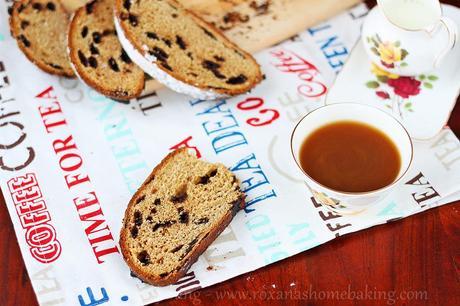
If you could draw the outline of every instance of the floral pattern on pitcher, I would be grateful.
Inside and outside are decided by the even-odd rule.
[[[405,76],[400,76],[396,74],[388,72],[382,69],[377,64],[371,63],[371,73],[375,76],[375,80],[368,81],[365,85],[369,88],[375,90],[375,94],[382,100],[384,101],[386,107],[392,110],[394,114],[398,115],[403,120],[405,112],[414,112],[414,102],[409,98],[419,95],[422,91],[422,89],[433,89],[433,83],[438,80],[437,76],[430,74],[431,75]]]
[[[383,41],[377,33],[373,36],[367,37],[367,43],[371,45],[370,50],[376,55],[380,58],[380,63],[385,67],[390,68],[401,67],[405,67],[409,65],[403,60],[407,57],[408,53],[409,54],[407,50],[402,48],[400,41],[391,42],[389,41]]]

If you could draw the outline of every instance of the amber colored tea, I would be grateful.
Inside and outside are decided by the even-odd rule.
[[[399,151],[393,141],[381,131],[369,125],[353,121],[338,121],[318,128],[304,140],[300,150],[300,163],[303,170],[315,181],[333,190],[345,192],[365,192],[379,189],[388,185],[395,181],[399,173],[401,165],[401,159]]]

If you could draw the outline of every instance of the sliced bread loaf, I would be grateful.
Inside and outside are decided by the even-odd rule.
[[[17,41],[19,47],[29,60],[48,73],[70,77],[74,76],[66,51],[66,31],[69,21],[69,17],[59,0],[19,0],[14,3],[11,10],[10,23],[11,32]]]
[[[71,20],[68,35],[68,50],[70,59],[77,75],[87,84],[106,96],[121,100],[127,100],[139,96],[144,86],[144,73],[139,67],[134,64],[123,49],[118,40],[113,21],[113,12],[114,0],[93,0],[77,10]]]
[[[134,274],[142,280],[154,285],[161,286],[172,284],[184,275],[188,269],[226,227],[240,208],[244,205],[244,195],[240,190],[239,183],[235,176],[222,164],[212,164],[198,159],[194,156],[189,154],[186,149],[179,149],[169,154],[154,170],[135,194],[129,203],[125,214],[120,239],[120,245],[124,259]]]
[[[215,28],[185,9],[174,0],[157,0],[145,1],[115,0],[115,23],[120,41],[130,57],[135,62],[146,72],[157,80],[175,91],[203,99],[212,99],[245,93],[261,81],[262,75],[259,66],[252,56],[240,49],[226,38]]]

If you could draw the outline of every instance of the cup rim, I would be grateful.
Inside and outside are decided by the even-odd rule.
[[[395,186],[406,175],[410,168],[412,164],[414,156],[413,147],[413,142],[407,130],[402,123],[398,121],[395,117],[380,109],[376,107],[364,104],[355,102],[340,102],[338,103],[326,104],[313,110],[309,112],[300,119],[297,123],[293,129],[291,133],[290,146],[292,157],[294,161],[303,174],[316,184],[327,190],[343,196],[363,196],[370,195],[382,192],[391,188]],[[390,184],[375,190],[360,192],[353,192],[339,191],[331,188],[320,183],[314,179],[308,174],[304,170],[299,163],[296,157],[293,147],[293,141],[294,135],[298,127],[303,120],[310,115],[315,112],[319,110],[337,105],[347,105],[351,104],[359,107],[370,108],[382,112],[401,127],[407,136],[409,140],[410,146],[410,158],[407,166],[401,175],[395,180]],[[383,130],[382,132],[386,134]]]

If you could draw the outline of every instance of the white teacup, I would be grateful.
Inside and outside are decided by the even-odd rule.
[[[299,168],[303,173],[307,185],[313,194],[316,201],[338,214],[353,214],[361,212],[373,204],[381,200],[402,181],[409,169],[413,158],[413,147],[411,139],[408,133],[401,123],[393,117],[385,112],[377,108],[357,103],[338,103],[324,106],[317,109],[309,113],[301,119],[294,129],[291,136],[291,148],[294,159]],[[301,147],[304,141],[309,135],[320,127],[338,121],[353,121],[369,125],[379,130],[389,137],[395,144],[400,154],[401,160],[401,166],[397,177],[391,184],[379,189],[367,192],[345,192],[334,190],[321,184],[313,179],[302,169],[300,161],[300,153]]]

